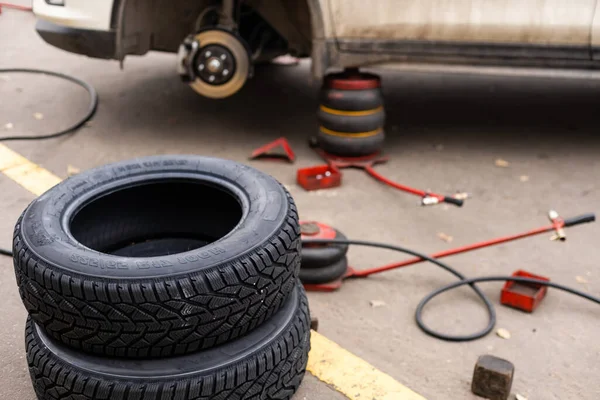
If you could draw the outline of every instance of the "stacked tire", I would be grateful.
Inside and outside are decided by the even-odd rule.
[[[325,77],[320,94],[320,104],[318,112],[319,130],[317,138],[320,147],[328,153],[345,157],[359,157],[369,155],[380,151],[385,138],[384,128],[385,120],[385,115],[381,85],[381,81],[378,76],[351,70],[342,73],[332,74]]]
[[[347,259],[348,245],[342,244],[305,244],[302,248],[302,259],[300,273],[299,277],[302,283],[306,285],[331,283],[340,279],[345,275],[348,269],[348,261]],[[310,221],[301,222],[301,236],[303,240],[308,239],[322,239],[329,240],[334,239],[343,240],[348,239],[343,233],[334,228],[322,223]]]
[[[300,264],[300,234],[297,211],[291,196],[275,179],[252,168],[229,161],[193,156],[159,156],[118,163],[91,170],[64,181],[34,201],[24,212],[14,230],[14,264],[20,295],[29,314],[26,326],[27,362],[35,391],[39,400],[62,399],[94,400],[225,399],[290,399],[304,377],[310,343],[310,319],[306,295],[298,280]]]

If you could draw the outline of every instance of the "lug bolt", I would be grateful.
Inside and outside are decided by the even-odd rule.
[[[226,69],[224,69],[222,73],[223,76],[227,76],[229,73],[230,72]]]
[[[206,51],[205,53],[205,57],[210,57],[212,53],[210,51]]]
[[[223,54],[219,57],[223,60],[225,60],[227,58],[225,54]]]
[[[210,75],[212,76],[209,76],[209,81],[212,82],[215,80],[215,76],[214,75]]]
[[[205,66],[204,64],[200,64],[198,67],[199,71],[203,71],[205,67]]]
[[[208,68],[211,73],[217,73],[222,67],[222,63],[216,58],[211,58],[207,63]]]

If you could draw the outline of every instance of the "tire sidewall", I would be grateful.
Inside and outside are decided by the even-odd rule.
[[[296,288],[282,309],[269,320],[248,335],[204,352],[166,358],[157,358],[145,361],[90,356],[52,340],[29,318],[26,324],[25,335],[27,361],[34,389],[39,399],[55,399],[58,393],[65,397],[91,400],[105,397],[108,392],[101,388],[110,388],[110,399],[155,399],[169,397],[182,398],[238,398],[242,397],[287,399],[298,389],[305,373],[310,347],[310,315],[307,298],[300,284]]]
[[[343,257],[343,258],[330,265],[321,268],[301,269],[299,274],[299,278],[303,284],[324,284],[333,282],[343,277],[348,269],[347,257]]]
[[[301,254],[301,268],[306,269],[321,268],[332,264],[340,260],[346,256],[348,249],[348,245],[344,244],[333,244],[319,247],[302,247]],[[336,229],[335,230],[336,235],[334,239],[341,239],[345,240],[348,238],[342,233]]]
[[[52,354],[74,368],[87,371],[103,379],[128,380],[133,383],[141,383],[153,375],[162,379],[172,380],[185,375],[199,374],[207,375],[216,369],[223,369],[230,368],[237,360],[241,360],[256,356],[262,350],[276,342],[280,336],[288,330],[294,323],[303,306],[307,301],[305,291],[298,283],[284,305],[273,317],[245,336],[238,338],[233,341],[203,351],[166,358],[153,358],[144,360],[121,358],[108,358],[96,355],[88,355],[48,337],[40,327],[33,324],[38,341]]]
[[[285,190],[274,178],[250,167],[230,161],[213,158],[193,156],[156,156],[117,163],[90,170],[67,180],[51,189],[33,202],[24,213],[21,228],[21,236],[32,252],[44,261],[58,268],[86,276],[113,278],[149,278],[182,274],[209,269],[235,260],[267,242],[287,220],[289,204]],[[177,254],[147,258],[131,258],[115,256],[91,250],[75,240],[65,229],[70,217],[84,204],[95,196],[139,184],[145,184],[153,180],[161,181],[167,179],[192,179],[226,188],[238,198],[243,210],[243,217],[236,227],[224,237],[199,249]]]

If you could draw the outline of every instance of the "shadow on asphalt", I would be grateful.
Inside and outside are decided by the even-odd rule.
[[[418,72],[382,71],[386,103],[388,146],[408,148],[415,143],[429,142],[476,148],[503,147],[518,149],[532,143],[543,141],[558,151],[565,148],[595,150],[600,147],[600,114],[598,108],[600,93],[600,81],[576,79],[426,73]],[[124,118],[118,122],[123,130],[140,126],[149,128],[178,126],[177,135],[191,136],[203,132],[203,122],[209,120],[223,127],[218,134],[226,136],[230,130],[232,140],[245,132],[268,139],[279,136],[304,140],[316,131],[317,85],[311,82],[310,70],[306,67],[261,66],[240,93],[228,99],[218,100],[202,98],[181,83],[171,70],[160,69],[142,79],[137,79],[117,92],[99,89],[107,108],[118,107],[134,114],[135,118]]]

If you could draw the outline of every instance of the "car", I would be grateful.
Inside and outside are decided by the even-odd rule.
[[[600,0],[556,0],[534,1],[510,0],[265,0],[33,0],[33,9],[39,20],[36,29],[45,41],[64,50],[93,57],[123,61],[128,55],[143,55],[150,51],[177,52],[177,72],[200,95],[212,98],[223,98],[235,94],[252,75],[254,66],[288,53],[294,57],[311,59],[314,78],[322,78],[329,70],[361,67],[385,63],[525,67],[572,69],[591,69],[600,67]]]

